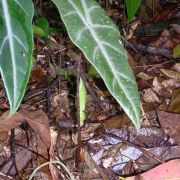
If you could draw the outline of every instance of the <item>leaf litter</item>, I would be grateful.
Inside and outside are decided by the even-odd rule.
[[[142,3],[146,10],[141,13],[141,18],[139,21],[140,11],[133,21],[125,25],[119,25],[119,22],[124,22],[123,5],[119,0],[115,1],[100,1],[101,4],[105,9],[107,13],[126,34],[121,33],[129,40],[125,43],[128,53],[128,59],[132,69],[136,76],[142,105],[141,131],[138,135],[130,120],[107,91],[103,82],[98,76],[89,76],[88,72],[90,65],[82,55],[66,36],[54,36],[50,37],[50,43],[48,47],[43,38],[35,37],[37,58],[33,64],[33,69],[30,80],[23,103],[17,113],[7,121],[3,119],[7,116],[7,111],[9,107],[3,87],[1,82],[0,95],[1,112],[0,123],[0,177],[5,175],[18,178],[16,168],[19,173],[19,177],[23,177],[28,178],[34,169],[45,162],[57,159],[63,163],[73,175],[75,179],[118,179],[123,177],[132,176],[126,179],[134,179],[138,177],[146,179],[155,179],[180,178],[178,169],[180,164],[178,160],[180,156],[180,148],[179,144],[180,128],[179,118],[180,108],[180,101],[179,90],[180,86],[179,47],[180,40],[179,29],[179,24],[173,23],[172,25],[170,20],[178,18],[176,7],[172,14],[171,8],[176,6],[171,2],[160,2],[156,0],[154,6],[146,1]],[[78,73],[77,68],[80,59],[81,63],[81,73],[85,78],[85,84],[88,92],[87,96],[86,111],[86,120],[81,129],[81,142],[80,149],[79,168],[77,168],[77,155],[78,141],[77,137],[76,94],[76,77]],[[68,174],[64,168],[50,165],[41,169],[35,174],[35,179],[69,179]],[[163,20],[170,22],[168,26],[155,28]],[[43,8],[51,7],[48,2],[43,2]],[[12,129],[14,129],[14,139],[11,140]],[[47,16],[48,11],[43,13]],[[16,156],[12,156],[12,151]],[[161,8],[165,6],[169,8]]]

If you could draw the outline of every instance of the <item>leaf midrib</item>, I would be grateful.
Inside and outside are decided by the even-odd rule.
[[[112,72],[117,68],[114,68],[114,66],[108,59],[110,59],[110,58],[107,52],[106,53],[106,49],[104,49],[100,43],[99,44],[98,38],[95,31],[87,24],[83,16],[76,5],[70,0],[68,0],[69,2],[76,11],[79,16],[85,25],[88,27],[91,34],[94,38],[96,43],[97,43],[100,48],[102,53],[107,61],[108,65],[109,63],[109,67],[110,67]],[[88,13],[86,4],[84,0],[83,1],[81,0],[81,2],[85,11],[84,10],[86,17],[88,22],[89,21],[91,25],[92,23],[91,19]],[[138,119],[136,115],[137,115],[136,113],[136,109],[131,101],[129,96],[125,93],[124,94],[128,100],[132,107],[134,112],[135,112],[136,119]],[[125,92],[124,85],[117,79],[119,79],[116,74],[115,72],[114,74],[115,78],[117,82],[124,92]]]

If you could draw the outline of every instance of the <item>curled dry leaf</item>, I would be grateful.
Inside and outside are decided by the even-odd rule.
[[[161,91],[162,91],[163,87],[161,84],[162,80],[158,77],[155,77],[153,81],[153,88],[159,95]]]
[[[180,72],[174,71],[172,70],[160,69],[163,74],[170,78],[176,79],[180,79]]]
[[[141,21],[138,20],[134,21],[130,23],[130,27],[128,33],[126,37],[126,41],[127,40],[131,39],[134,33],[134,32],[137,28],[140,22]]]
[[[180,130],[180,114],[167,112],[162,110],[158,110],[158,113],[159,121],[161,125],[165,132],[166,133],[178,144],[180,144],[180,136],[179,138]]]
[[[143,72],[141,72],[136,75],[136,76],[144,80],[149,80],[153,79],[153,76],[151,76]]]
[[[146,89],[144,94],[143,98],[145,102],[156,102],[160,103],[160,99],[159,98],[154,91],[150,88],[148,89]]]

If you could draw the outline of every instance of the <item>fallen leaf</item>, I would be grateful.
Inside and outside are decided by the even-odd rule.
[[[170,78],[176,79],[180,79],[180,72],[174,71],[172,70],[160,69],[163,74]]]
[[[179,88],[180,86],[180,79],[176,80],[178,79],[166,79],[168,80],[164,80],[162,83],[162,86],[165,88],[174,88],[172,87]]]
[[[172,95],[171,101],[169,106],[168,109],[169,111],[173,112],[180,113],[180,88],[173,90]]]
[[[111,128],[118,129],[122,128],[126,126],[127,128],[131,123],[131,119],[130,121],[129,117],[125,114],[121,115],[117,115],[103,121],[103,125],[104,124],[106,128]]]
[[[155,93],[156,91],[159,95],[161,91],[162,91],[163,87],[161,84],[162,80],[158,77],[155,77],[153,81],[153,88],[155,91]]]
[[[9,112],[5,112],[5,114],[4,112],[1,118],[0,116],[0,133],[6,132],[9,131],[14,128],[22,124],[22,122],[26,121],[25,120],[24,116],[20,114],[17,112],[11,117],[8,119],[7,119]]]
[[[51,139],[50,134],[48,119],[47,115],[42,111],[41,110],[37,111],[29,111],[22,109],[17,112],[11,117],[12,118],[6,119],[8,115],[8,112],[4,113],[2,117],[0,119],[0,133],[2,133],[10,130],[18,126],[24,122],[26,121],[36,134],[38,134],[37,139],[37,147],[34,147],[36,152],[37,149],[39,154],[47,158],[49,158],[49,154],[50,156],[50,160],[54,160],[55,158],[53,147],[51,143]],[[56,178],[55,170],[52,169],[56,168],[52,165],[50,165],[51,172],[53,177]],[[44,159],[40,158],[38,159],[41,159],[41,163],[45,162],[44,161]],[[18,154],[17,157],[18,158],[19,158]],[[23,159],[22,156],[21,159]]]
[[[177,144],[180,144],[180,135],[179,137],[180,131],[180,114],[168,112],[162,110],[158,110],[158,114],[159,120],[160,123],[162,128],[164,129],[165,133],[169,135]]]
[[[16,166],[19,173],[27,164],[31,159],[31,155],[32,153],[28,150],[26,149],[24,149],[22,150],[17,153],[16,154],[15,158]],[[7,173],[9,170],[12,164],[14,163],[12,159],[5,165],[4,165],[2,169],[1,168],[1,173],[6,174],[7,174]],[[15,175],[16,173],[15,167],[13,166],[14,167],[10,170],[9,175]]]
[[[51,141],[51,136],[49,126],[48,118],[46,114],[42,111],[41,110],[35,111],[30,112],[22,109],[22,110],[19,111],[20,114],[24,115],[25,118],[30,127],[38,134],[37,139],[37,147],[38,153],[47,158],[50,156],[50,161],[55,160],[54,148],[54,144]],[[53,179],[58,179],[58,175],[56,167],[50,163],[49,168],[48,170],[47,167],[43,168],[44,171],[50,178],[50,174],[52,175]],[[40,163],[44,163],[44,159],[40,158],[39,159]],[[51,172],[49,174],[49,169],[50,171]]]
[[[49,129],[48,118],[44,112],[40,110],[36,111],[29,112],[29,111],[24,110],[20,110],[19,113],[23,115],[25,119],[32,129],[39,135],[38,142],[39,143],[38,148],[38,153],[45,156],[46,157],[48,157],[48,151],[50,147],[51,143],[50,133]]]
[[[154,159],[149,157],[146,153],[142,152],[141,151],[141,147],[145,147],[145,151],[150,152],[148,151],[152,151],[151,153],[155,158],[155,156],[161,158],[161,154],[162,155],[166,152],[169,147],[166,147],[166,149],[162,149],[162,146],[160,149],[150,148],[147,147],[154,147],[155,145],[160,146],[164,140],[164,132],[159,128],[154,127],[152,128],[145,127],[141,128],[139,135],[137,135],[136,130],[134,126],[129,126],[128,128],[114,129],[107,129],[105,134],[103,133],[102,133],[97,136],[93,136],[95,137],[88,141],[88,148],[93,159],[96,163],[98,165],[100,165],[107,169],[111,169],[112,171],[119,172],[124,172],[124,168],[128,163],[132,163],[133,159],[135,161],[141,157],[143,155],[144,155],[149,159]],[[155,163],[150,166],[151,168],[158,163],[156,159]],[[127,171],[126,175],[130,173],[131,169],[130,167]],[[147,159],[145,162],[142,162],[146,165],[147,163]],[[144,170],[147,170],[147,167],[145,166]],[[127,143],[127,142],[132,142],[131,144]],[[123,140],[127,141],[125,143]],[[133,145],[137,145],[136,147]],[[143,165],[142,163],[142,167],[144,167]],[[135,148],[138,147],[140,148]]]
[[[45,80],[46,81],[44,72],[39,68],[35,68],[37,69],[33,69],[31,73],[31,76],[30,76],[32,80],[34,80],[38,82],[40,84],[45,84]]]
[[[91,170],[97,174],[98,174],[98,172],[96,168],[95,163],[90,154],[85,150],[84,151],[84,158],[85,162],[90,169]]]
[[[160,103],[160,99],[159,98],[154,91],[150,88],[148,89],[146,89],[144,94],[143,98],[145,102],[156,102]]]
[[[89,123],[87,127],[83,127],[81,132],[81,136],[82,140],[84,140],[88,139],[94,135],[95,130],[99,128],[101,125],[101,123],[91,123],[90,125]]]
[[[151,76],[143,72],[141,72],[136,75],[136,76],[144,80],[149,80],[153,79],[153,76]]]
[[[128,54],[128,63],[130,64],[131,68],[135,67],[137,64],[137,63],[132,56],[128,53],[127,56]]]

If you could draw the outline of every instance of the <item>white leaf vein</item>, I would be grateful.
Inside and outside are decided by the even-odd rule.
[[[118,76],[118,73],[115,66],[111,61],[111,57],[109,57],[109,55],[104,47],[100,42],[100,40],[95,30],[91,27],[93,24],[91,20],[90,14],[88,12],[88,8],[85,0],[80,0],[82,5],[84,9],[85,15],[85,19],[84,17],[81,13],[78,8],[73,2],[74,1],[69,0],[68,1],[72,6],[75,10],[77,14],[78,14],[80,18],[83,22],[84,24],[89,30],[92,36],[99,47],[102,53],[105,58],[105,59],[109,65],[110,68],[113,73],[116,80],[116,81],[125,93],[124,93],[126,97],[131,105],[134,111],[135,112],[136,112],[136,108],[134,104],[132,103],[130,95],[126,92],[124,91],[126,90],[124,86],[121,82]],[[118,101],[120,100],[118,99],[117,99]]]
[[[9,41],[10,50],[12,62],[13,68],[13,84],[14,82],[13,91],[13,98],[14,102],[16,102],[17,94],[17,70],[15,58],[15,53],[14,49],[15,50],[13,37],[13,33],[11,25],[11,20],[9,14],[8,5],[6,0],[2,0],[2,5],[4,13],[5,22],[7,33],[7,34]],[[9,100],[10,98],[9,92],[8,91],[7,93]],[[6,89],[8,89],[7,86]],[[11,100],[10,103],[12,103]],[[10,104],[11,106],[13,105],[11,104]]]
[[[27,16],[29,16],[23,6],[16,0],[14,0],[20,7]]]

